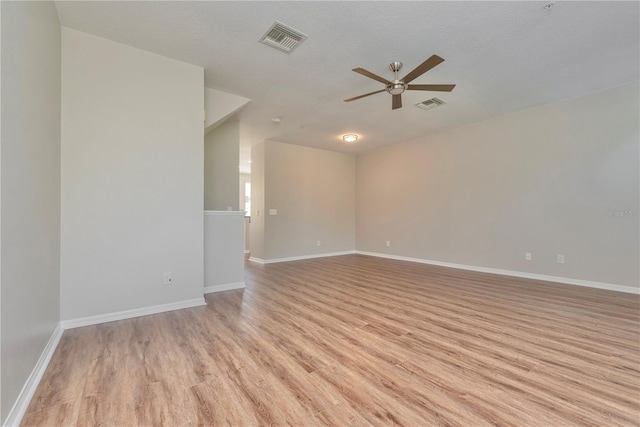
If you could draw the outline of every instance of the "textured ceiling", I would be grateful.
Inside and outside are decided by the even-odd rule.
[[[241,124],[241,145],[246,146],[268,139],[326,149],[357,153],[422,137],[428,134],[473,123],[500,115],[609,88],[639,79],[640,49],[639,2],[592,1],[588,2],[557,1],[550,9],[544,9],[545,2],[367,2],[363,1],[231,2],[74,2],[56,2],[62,25],[204,67],[206,86],[252,99],[237,117]],[[396,60],[404,62],[402,76],[433,54],[439,54],[446,61],[411,83],[417,84],[436,83],[457,83],[453,93],[405,91],[402,109],[391,111],[391,96],[385,92],[346,104],[343,99],[384,88],[382,84],[350,71],[359,66],[390,79],[389,63]],[[257,42],[276,19],[310,36],[290,56]],[[435,96],[448,104],[426,112],[412,105]],[[343,144],[340,135],[353,132],[362,136],[356,144]],[[281,117],[280,125],[273,125],[272,117]]]

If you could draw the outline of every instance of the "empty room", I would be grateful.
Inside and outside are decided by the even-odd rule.
[[[462,426],[640,426],[640,3],[636,1],[556,1],[1,1],[0,262],[0,421],[3,426]]]

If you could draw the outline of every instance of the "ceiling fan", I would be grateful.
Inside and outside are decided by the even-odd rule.
[[[402,62],[395,61],[389,65],[390,70],[395,73],[395,77],[394,81],[390,81],[366,70],[362,68],[356,68],[351,71],[353,71],[385,84],[385,88],[380,90],[344,100],[344,102],[348,102],[386,91],[392,95],[392,109],[397,109],[402,107],[402,103],[401,94],[406,90],[437,91],[451,92],[456,84],[408,84],[412,81],[444,61],[445,60],[437,55],[433,55],[409,73],[402,79],[398,79],[398,73],[402,67]]]

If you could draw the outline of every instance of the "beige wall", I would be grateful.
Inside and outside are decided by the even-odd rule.
[[[315,149],[271,141],[264,143],[264,250],[263,255],[265,260],[348,251],[354,250],[355,180],[355,160],[352,155]],[[252,233],[252,256],[258,257],[254,252],[254,242]],[[277,210],[277,215],[269,214],[272,209]],[[252,154],[252,169],[256,162]],[[254,189],[254,198],[257,194],[258,189]]]
[[[244,244],[243,240],[244,230],[244,213],[237,211],[204,211],[204,292],[208,293],[214,291],[216,287],[232,285],[236,287],[244,284]]]
[[[214,89],[204,88],[205,116],[205,133],[212,130],[236,113],[250,101],[249,99],[236,95],[231,94]]]
[[[205,203],[205,210],[239,210],[239,123],[235,121],[227,121],[206,134],[204,138],[205,143],[204,147],[205,157],[204,173],[205,179],[204,185]]]
[[[10,424],[15,423],[16,412],[12,413],[12,419],[6,420],[23,386],[35,366],[59,320],[60,200],[60,51],[61,47],[60,30],[56,9],[52,2],[1,2],[1,77],[2,87],[1,120],[2,124],[0,157],[1,181],[0,193],[1,197],[0,231],[1,249],[1,361],[1,420]]]
[[[528,110],[359,156],[357,160],[356,250],[468,265],[519,271],[628,286],[639,286],[639,124],[639,86],[635,83],[582,97]],[[565,255],[565,264],[556,263],[556,254]],[[532,252],[532,262],[524,261],[525,252]],[[388,239],[392,247],[384,246]]]
[[[61,319],[70,319],[201,298],[203,290],[203,125],[202,120],[203,92],[203,69],[198,67],[63,27],[62,34],[62,130]],[[172,286],[163,286],[164,272],[172,272]]]

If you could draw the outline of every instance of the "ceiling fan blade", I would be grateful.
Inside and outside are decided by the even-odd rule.
[[[399,94],[392,96],[392,110],[394,110],[402,107],[402,102],[401,95]]]
[[[409,73],[403,79],[404,83],[408,83],[426,72],[433,68],[445,60],[437,55],[433,55],[421,64]]]
[[[385,84],[391,84],[390,80],[385,79],[362,68],[356,68],[351,71],[353,71]]]
[[[415,84],[413,85],[407,85],[407,90],[413,90],[432,91],[436,91],[451,92],[456,85],[454,84]]]
[[[344,102],[348,102],[352,101],[365,97],[375,94],[380,93],[385,91],[385,89],[381,89],[383,90],[380,90],[365,94],[344,100]]]

